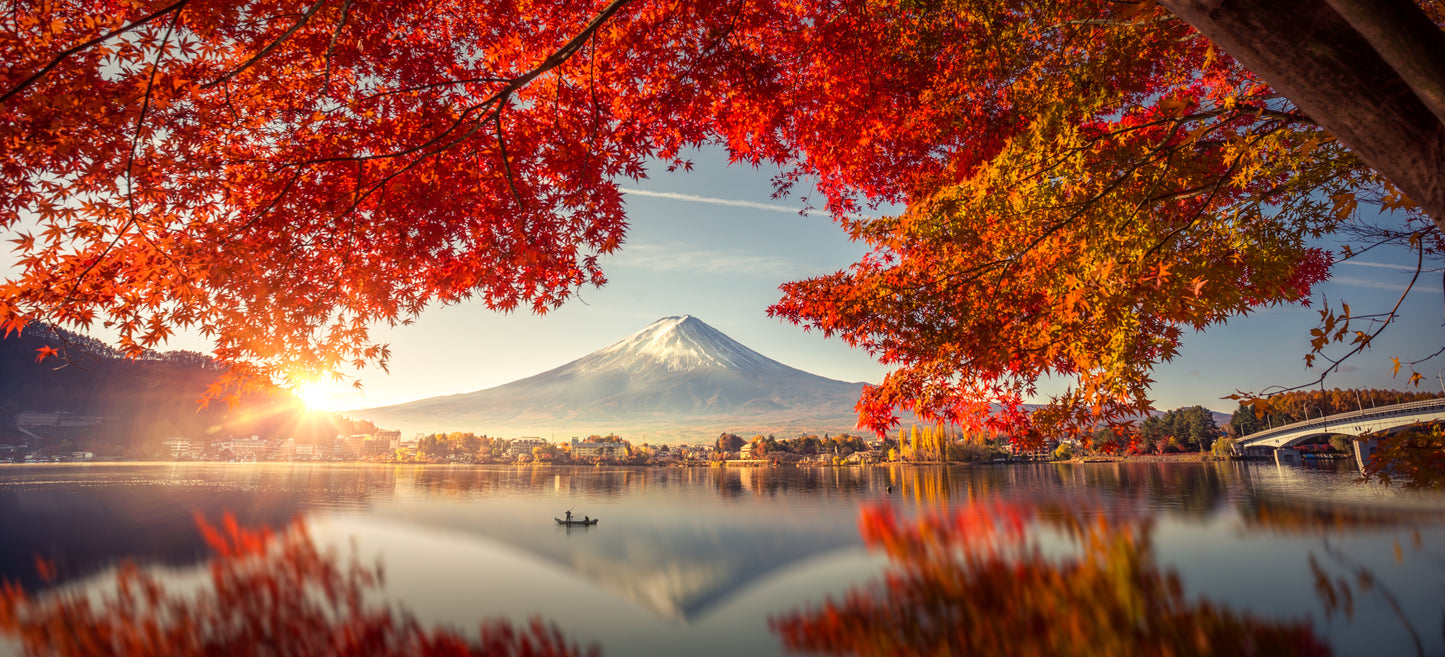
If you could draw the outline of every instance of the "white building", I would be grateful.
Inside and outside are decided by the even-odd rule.
[[[513,457],[524,454],[530,456],[535,448],[547,445],[547,441],[539,437],[522,437],[509,442],[508,455]]]

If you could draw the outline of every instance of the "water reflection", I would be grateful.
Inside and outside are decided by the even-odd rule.
[[[196,515],[201,534],[215,553],[209,564],[209,578],[198,586],[168,582],[128,562],[120,568],[110,589],[98,597],[91,591],[59,590],[36,596],[8,581],[0,589],[0,632],[19,640],[27,654],[86,657],[109,655],[342,655],[466,655],[556,657],[601,654],[594,646],[585,652],[567,639],[556,626],[538,619],[521,627],[504,620],[483,620],[472,637],[445,627],[424,627],[408,611],[373,600],[380,587],[381,568],[363,566],[353,553],[349,558],[318,548],[303,523],[295,522],[279,532],[242,528],[228,513],[220,529]]]
[[[504,617],[520,628],[537,614],[559,621],[571,637],[617,655],[782,655],[786,646],[768,622],[818,609],[819,602],[876,579],[895,566],[867,548],[859,526],[860,508],[892,515],[900,533],[929,518],[985,509],[1021,509],[1027,530],[996,563],[1030,563],[1029,545],[1048,558],[1009,591],[1081,607],[1089,595],[1112,595],[1088,606],[1116,621],[1126,602],[1176,614],[1179,625],[1156,628],[1144,638],[1158,641],[1190,619],[1225,630],[1289,638],[1307,622],[1314,637],[1340,654],[1410,654],[1414,630],[1430,655],[1445,649],[1438,630],[1445,577],[1429,547],[1445,544],[1441,496],[1405,496],[1353,483],[1355,472],[1246,463],[1118,463],[886,468],[637,468],[279,464],[243,466],[201,464],[0,468],[0,575],[39,591],[51,586],[35,578],[34,555],[54,559],[62,587],[96,588],[99,574],[125,560],[163,569],[204,571],[211,557],[190,521],[193,506],[210,517],[232,508],[244,523],[276,525],[299,513],[322,545],[358,545],[364,560],[383,559],[389,574],[387,593],[427,622],[471,628],[479,617]],[[603,520],[588,531],[559,529],[551,520],[568,508]],[[1048,598],[1032,588],[1050,579],[1083,579]],[[912,618],[954,609],[936,604],[905,612]],[[1095,590],[1110,573],[1132,588]],[[1408,623],[1406,628],[1381,591],[1393,596]],[[1357,565],[1374,577],[1367,591]],[[1060,623],[1084,622],[1060,610]]]
[[[1152,548],[1152,522],[1126,506],[1094,503],[1057,505],[976,502],[902,522],[892,508],[865,509],[860,522],[865,541],[886,553],[891,564],[880,582],[808,608],[774,617],[773,626],[789,649],[840,655],[1327,655],[1331,652],[1306,621],[1269,620],[1208,601],[1187,599],[1177,574],[1158,567]],[[1067,557],[1046,555],[1031,528],[1037,524],[1066,536],[1074,549]]]

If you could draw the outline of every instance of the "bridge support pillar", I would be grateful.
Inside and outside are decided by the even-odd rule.
[[[1275,458],[1277,465],[1297,465],[1301,463],[1301,458],[1298,450],[1293,448],[1279,448],[1275,450]]]
[[[1365,465],[1372,456],[1378,447],[1379,439],[1375,438],[1353,440],[1354,454],[1358,466],[1363,474]]]

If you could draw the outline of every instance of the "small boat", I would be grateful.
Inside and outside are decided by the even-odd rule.
[[[570,526],[592,526],[598,523],[599,519],[595,518],[587,519],[565,520],[561,518],[554,518],[557,525]]]

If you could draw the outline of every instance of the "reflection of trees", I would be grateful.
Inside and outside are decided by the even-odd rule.
[[[1411,641],[1418,657],[1426,655],[1421,637],[1400,599],[1390,588],[1381,584],[1373,570],[1350,558],[1336,547],[1326,543],[1322,551],[1328,561],[1324,563],[1312,553],[1309,562],[1316,592],[1323,603],[1327,617],[1341,616],[1353,619],[1356,599],[1372,594],[1393,613],[1402,624],[1402,628]],[[1420,533],[1417,528],[1412,534],[1412,550],[1422,551],[1424,547]],[[1403,548],[1397,541],[1395,548],[1397,560],[1403,561]]]
[[[902,498],[922,503],[987,500],[1012,491],[1059,491],[1060,496],[1069,491],[1107,492],[1130,498],[1137,497],[1164,504],[1185,514],[1202,517],[1215,513],[1225,502],[1231,480],[1238,480],[1238,468],[1231,464],[1209,463],[1120,463],[1090,464],[1012,464],[1005,466],[935,466],[890,468],[885,475],[887,481]]]
[[[425,628],[406,612],[366,600],[379,585],[380,569],[361,566],[354,555],[343,562],[333,551],[320,551],[299,521],[279,533],[243,529],[228,515],[222,528],[214,528],[198,517],[203,535],[217,553],[210,567],[209,585],[186,594],[168,590],[166,584],[131,564],[120,567],[113,593],[98,601],[80,591],[57,592],[35,597],[7,581],[0,590],[0,631],[19,640],[30,655],[223,655],[240,657],[254,655],[582,655],[557,629],[536,619],[525,629],[500,620],[481,622],[478,637],[467,637],[446,628]]]
[[[1321,534],[1349,530],[1414,526],[1428,523],[1438,525],[1445,521],[1445,513],[1438,509],[1420,509],[1416,510],[1359,505],[1260,498],[1249,504],[1239,505],[1239,512],[1246,526],[1253,530],[1263,529],[1286,534]]]
[[[645,485],[645,473],[613,468],[600,468],[577,466],[524,467],[504,466],[442,466],[423,465],[398,467],[397,472],[404,473],[400,487],[424,493],[429,497],[454,497],[459,498],[484,497],[509,493],[531,494],[536,492],[565,490],[575,494],[585,491],[588,495],[607,498],[618,498]]]
[[[882,486],[877,481],[882,475],[876,468],[783,468],[750,467],[715,469],[713,475],[718,478],[719,490],[727,490],[732,496],[741,490],[747,490],[757,497],[776,497],[780,495],[798,495],[821,496],[858,494]]]
[[[1415,427],[1379,438],[1374,455],[1366,462],[1362,475],[1364,479],[1377,479],[1385,485],[1399,485],[1406,489],[1445,489],[1445,427],[1436,424],[1428,427]]]
[[[1420,632],[1402,600],[1371,568],[1353,558],[1329,540],[1330,536],[1367,530],[1372,531],[1410,529],[1408,547],[1397,539],[1394,546],[1395,560],[1404,563],[1407,552],[1439,568],[1445,561],[1428,553],[1420,527],[1445,524],[1445,514],[1438,509],[1387,509],[1375,507],[1260,499],[1251,507],[1241,507],[1241,516],[1252,531],[1264,530],[1287,535],[1318,535],[1323,539],[1319,548],[1311,551],[1308,559],[1316,593],[1323,605],[1326,618],[1341,617],[1350,619],[1354,617],[1358,600],[1369,599],[1365,604],[1381,605],[1399,620],[1401,629],[1414,646],[1417,656],[1425,654]]]
[[[887,553],[892,567],[881,582],[818,606],[774,618],[772,624],[790,650],[865,655],[1324,655],[1330,652],[1305,623],[1266,620],[1235,612],[1207,601],[1186,600],[1178,576],[1155,565],[1149,521],[1115,508],[1044,508],[1028,503],[977,503],[903,522],[888,507],[865,510],[860,521],[866,543]],[[1072,555],[1046,556],[1033,533],[1035,522],[1053,529],[1070,540],[1076,550]]]

